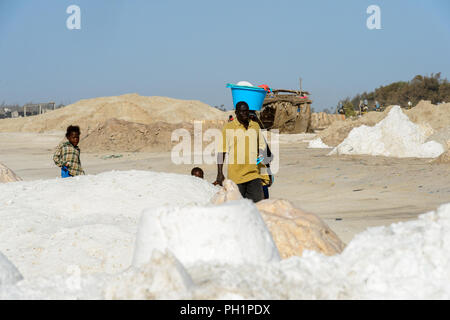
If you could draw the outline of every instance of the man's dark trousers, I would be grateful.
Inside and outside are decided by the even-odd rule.
[[[254,202],[257,202],[264,199],[264,195],[262,185],[261,179],[258,178],[247,182],[243,183],[237,185],[241,194],[244,198],[250,199]]]

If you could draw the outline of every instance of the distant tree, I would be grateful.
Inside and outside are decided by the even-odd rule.
[[[431,100],[432,103],[436,104],[437,102],[450,101],[450,85],[447,79],[441,79],[441,73],[432,74],[429,76],[416,75],[410,82],[401,81],[395,82],[385,86],[381,86],[373,91],[373,92],[357,94],[351,99],[348,98],[344,101],[350,101],[355,108],[358,108],[360,101],[367,99],[370,110],[375,105],[375,101],[377,101],[383,106],[394,105],[407,106],[408,101],[411,101],[414,106],[421,100]]]
[[[329,114],[332,112],[327,108],[326,108],[322,111],[325,113]]]
[[[444,80],[441,84],[439,88],[439,101],[442,102],[450,102],[450,83],[446,80]]]
[[[344,104],[344,108],[345,116],[347,117],[351,117],[356,115],[356,113],[354,107],[354,106],[351,101],[347,100]]]

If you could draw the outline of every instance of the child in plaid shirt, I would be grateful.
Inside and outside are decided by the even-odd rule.
[[[80,157],[80,149],[78,146],[80,135],[80,130],[79,126],[72,126],[72,125],[67,128],[66,135],[66,139],[60,143],[57,147],[55,152],[53,156],[53,160],[55,164],[61,168],[61,175],[63,178],[73,176],[80,175],[84,175],[85,173],[81,166]]]

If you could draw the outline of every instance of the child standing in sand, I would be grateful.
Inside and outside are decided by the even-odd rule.
[[[72,126],[72,125],[67,128],[65,139],[58,145],[55,152],[53,156],[53,160],[56,165],[61,168],[61,175],[63,178],[80,175],[84,175],[85,173],[81,166],[80,155],[80,149],[78,145],[80,137],[80,130],[79,126]]]

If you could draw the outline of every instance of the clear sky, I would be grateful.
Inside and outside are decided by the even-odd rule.
[[[137,0],[0,0],[0,102],[17,103],[53,101],[73,104],[80,99],[134,93],[149,96],[167,96],[175,98],[200,100],[211,105],[232,106],[231,95],[225,84],[246,80],[256,85],[265,83],[274,88],[295,89],[299,87],[299,77],[303,78],[303,89],[311,92],[315,110],[335,107],[339,99],[401,80],[411,80],[415,75],[442,72],[442,76],[450,79],[450,0],[328,0],[288,1],[244,0],[210,1]],[[366,25],[368,5],[377,4],[381,10],[381,30],[369,30]],[[70,30],[65,26],[69,15],[65,10],[73,4],[81,8],[81,30]]]

